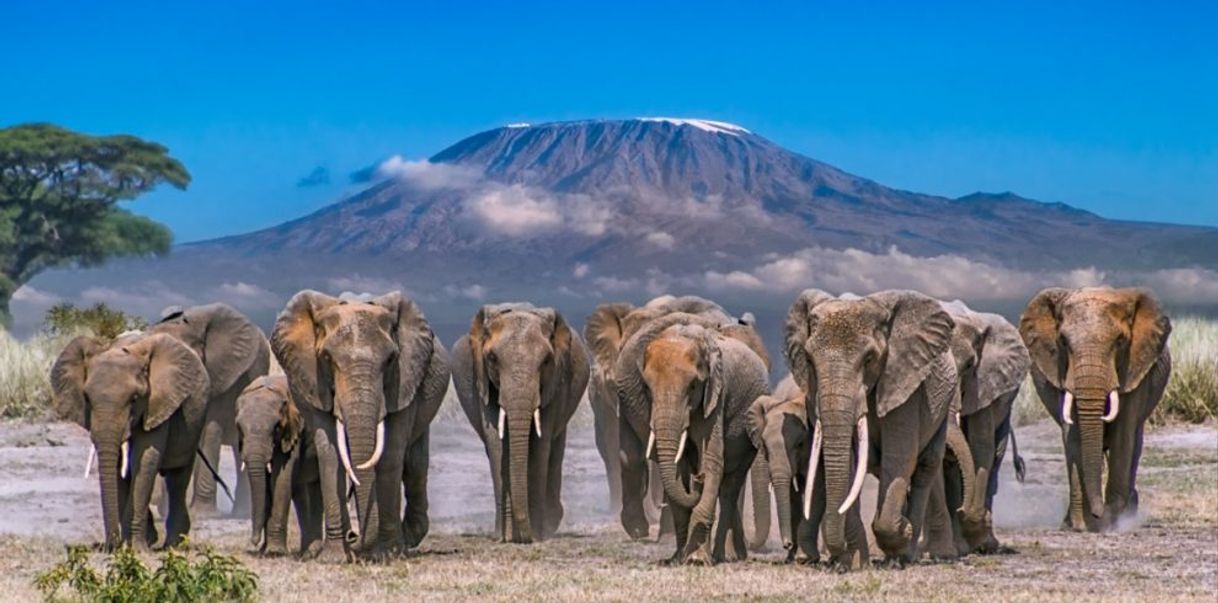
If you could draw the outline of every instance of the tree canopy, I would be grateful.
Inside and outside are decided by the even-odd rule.
[[[14,292],[41,271],[58,266],[91,266],[115,257],[162,255],[168,253],[173,236],[166,226],[118,207],[118,202],[132,199],[165,183],[184,190],[191,180],[186,168],[169,154],[164,146],[129,135],[91,136],[50,124],[27,124],[0,129],[0,317],[8,319],[8,304]]]

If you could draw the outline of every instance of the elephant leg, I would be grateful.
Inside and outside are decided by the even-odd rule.
[[[249,480],[246,472],[240,470],[241,464],[240,453],[235,440],[228,444],[236,471],[236,481],[234,491],[234,499],[230,516],[239,519],[249,519],[251,512],[251,501]],[[219,466],[215,466],[218,471]]]
[[[385,452],[375,468],[375,484],[371,497],[375,504],[367,516],[377,518],[378,524],[366,526],[369,532],[364,538],[365,542],[375,542],[374,554],[378,556],[393,553],[404,544],[402,529],[402,494],[406,452],[413,422],[405,411],[386,416],[386,433]],[[375,534],[375,541],[368,538]],[[424,480],[423,489],[427,489]]]
[[[994,405],[966,417],[963,426],[967,435],[967,441],[974,460],[977,475],[987,477],[984,484],[979,479],[974,488],[986,488],[985,497],[985,516],[986,531],[985,540],[976,548],[980,552],[986,554],[997,552],[998,542],[992,531],[992,523],[989,518],[992,505],[992,495],[989,491],[991,482],[996,482],[997,473],[995,463],[999,461],[997,440],[996,438],[999,425],[995,424],[993,411]]]
[[[314,446],[317,454],[319,473],[319,486],[324,514],[324,539],[305,554],[309,558],[321,558],[325,561],[334,562],[349,560],[349,544],[346,536],[350,528],[349,518],[346,511],[345,475],[339,463],[335,446],[335,431],[333,425],[322,424],[313,427]]]
[[[269,556],[282,556],[288,553],[287,540],[289,507],[293,497],[293,485],[295,474],[295,463],[290,460],[277,472],[272,474],[273,481],[271,485],[273,489],[271,501],[270,516],[267,523],[265,553]]]
[[[717,561],[742,561],[747,559],[747,548],[743,532],[743,523],[740,503],[748,473],[746,465],[743,470],[739,470],[725,476],[719,498],[721,508],[716,528],[713,558]]]
[[[654,522],[658,526],[657,541],[674,532],[672,515],[664,498],[662,481],[656,462],[647,461],[648,470],[646,495],[643,500],[645,514],[649,525]]]
[[[306,484],[297,485],[294,501],[301,541],[299,552],[304,554],[311,550],[323,538],[324,514],[321,495],[320,483],[315,480]]]
[[[928,445],[920,452],[911,481],[911,485],[906,516],[912,525],[913,538],[908,547],[908,559],[913,560],[918,558],[917,540],[924,528],[931,491],[937,478],[942,480],[942,469],[946,438],[946,423],[944,423]]]
[[[421,436],[413,443],[407,453],[404,465],[403,481],[406,501],[406,506],[402,527],[405,549],[415,549],[429,532],[429,504],[427,488],[429,465],[429,430],[425,430]]]
[[[850,569],[855,570],[868,566],[870,553],[866,532],[862,519],[860,506],[856,505],[848,511],[846,519],[846,537],[849,554],[851,554]]]
[[[166,471],[165,478],[165,487],[168,498],[168,511],[166,521],[166,532],[165,547],[177,546],[189,533],[191,526],[190,510],[187,501],[187,494],[193,468],[192,463],[184,466]]]
[[[643,500],[647,493],[648,463],[644,456],[645,444],[623,418],[619,418],[620,424],[620,441],[619,452],[622,486],[622,506],[620,518],[623,526],[629,536],[635,540],[646,538],[649,533],[649,523],[643,507]]]
[[[949,468],[949,463],[945,462],[943,470],[939,471],[931,487],[925,522],[926,526],[926,539],[925,543],[927,552],[932,559],[947,560],[956,559],[960,553],[957,549],[945,489],[945,473]]]
[[[916,405],[908,403],[889,413],[885,420],[893,428],[881,430],[878,510],[872,522],[872,529],[879,547],[884,553],[888,562],[900,565],[909,561],[910,544],[914,537],[914,526],[908,513],[908,506],[912,477],[918,465],[920,453],[916,434],[917,417],[908,417],[909,409],[916,410]]]
[[[495,508],[495,533],[500,542],[509,542],[511,534],[504,530],[511,523],[506,514],[507,510],[505,498],[502,461],[503,444],[498,438],[496,434],[487,427],[483,434],[483,443],[490,467]]]
[[[161,460],[161,451],[149,442],[150,437],[147,437],[141,442],[133,438],[130,467],[132,487],[131,494],[131,544],[138,549],[146,549],[151,543],[147,542],[146,531],[150,517],[149,507],[153,488]]]
[[[191,512],[194,517],[210,517],[215,516],[217,512],[216,489],[217,485],[214,477],[202,460],[195,460],[193,472],[193,495],[191,503]],[[198,446],[209,464],[215,469],[219,469],[220,452],[222,433],[222,426],[210,416],[204,426]]]
[[[1081,531],[1086,529],[1085,516],[1083,508],[1083,495],[1081,487],[1081,470],[1077,448],[1071,441],[1069,435],[1070,427],[1063,425],[1063,442],[1069,487],[1069,501],[1066,515],[1061,526],[1063,530]]]
[[[620,513],[622,502],[622,479],[620,470],[619,447],[619,421],[615,411],[610,405],[615,404],[615,400],[602,400],[601,396],[592,394],[598,387],[598,382],[589,385],[589,399],[593,412],[595,442],[605,468],[609,492],[609,514]]]
[[[813,486],[811,514],[808,518],[803,518],[803,506],[802,501],[803,491],[793,493],[792,499],[798,505],[792,514],[792,522],[798,526],[797,535],[797,548],[796,561],[805,564],[814,564],[820,561],[819,541],[820,528],[826,508],[824,471],[818,471]],[[800,482],[806,484],[806,475]],[[847,531],[851,526],[847,525]]]
[[[546,499],[547,503],[546,522],[544,536],[548,538],[556,534],[565,513],[561,495],[563,478],[563,466],[567,433],[565,429],[556,436],[551,445],[548,478],[546,485]]]
[[[1103,524],[1106,528],[1117,528],[1117,521],[1125,517],[1133,486],[1134,456],[1134,442],[1140,440],[1141,434],[1136,419],[1135,413],[1129,413],[1125,416],[1118,416],[1117,420],[1106,429],[1105,444],[1107,451],[1107,477],[1105,489],[1105,508]]]
[[[548,438],[539,438],[534,435],[530,439],[530,449],[528,463],[527,489],[528,487],[530,529],[533,535],[539,539],[545,538],[544,527],[547,522],[547,492],[548,472],[550,464],[551,442]]]
[[[963,479],[958,462],[953,459],[945,458],[942,472],[944,509],[947,514],[947,519],[951,533],[953,545],[958,555],[968,554],[970,548],[965,538],[962,524],[960,520],[959,510],[964,503],[964,486]],[[928,512],[928,522],[930,521],[929,516],[936,504],[934,498],[936,494],[932,490],[932,498]]]
[[[1138,492],[1136,486],[1136,478],[1143,447],[1143,437],[1144,425],[1138,423],[1132,443],[1132,453],[1129,468],[1128,496],[1125,511],[1126,515],[1130,517],[1136,516],[1138,511]]]
[[[672,511],[674,526],[674,532],[676,544],[676,549],[672,557],[668,559],[668,563],[678,564],[683,563],[686,558],[686,554],[685,549],[688,541],[690,518],[690,509],[675,505],[669,504],[665,506]]]

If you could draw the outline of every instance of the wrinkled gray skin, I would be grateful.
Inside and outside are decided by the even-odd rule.
[[[654,450],[667,504],[672,509],[677,549],[670,561],[677,563],[709,564],[716,561],[744,559],[747,555],[738,500],[756,451],[747,433],[746,406],[768,391],[765,364],[749,346],[719,330],[722,325],[698,316],[675,312],[649,322],[624,343],[615,368],[621,410],[623,460],[636,459],[641,466],[650,433],[655,435]],[[721,507],[713,547],[709,537],[717,504]],[[643,468],[634,469],[623,464],[623,476],[643,473]],[[688,434],[682,455],[678,458],[682,433]]]
[[[1079,289],[1051,288],[1043,290],[1029,302],[1021,317],[1019,329],[1032,361],[1032,377],[1043,405],[1061,427],[1070,484],[1070,504],[1063,522],[1063,529],[1098,531],[1113,529],[1122,518],[1136,516],[1138,501],[1136,475],[1142,447],[1143,425],[1161,399],[1172,369],[1168,342],[1172,324],[1148,289],[1083,288]],[[1068,424],[1063,416],[1064,393],[1074,396]],[[1111,422],[1103,418],[1114,410],[1108,397],[1115,391],[1120,401]]]
[[[555,310],[522,303],[484,305],[471,322],[470,332],[454,345],[452,363],[453,380],[461,405],[471,425],[482,439],[489,460],[496,503],[497,532],[503,542],[529,542],[550,537],[556,532],[564,513],[561,498],[563,464],[568,423],[577,408],[588,381],[589,364],[587,348]],[[499,413],[503,412],[505,433],[499,433]],[[533,423],[539,410],[540,425]]]
[[[651,523],[659,522],[661,535],[672,530],[671,513],[661,511],[662,485],[654,464],[649,465],[645,459],[628,457],[636,449],[641,454],[644,449],[633,442],[623,448],[621,440],[633,438],[627,430],[623,432],[614,372],[622,344],[648,322],[668,314],[680,312],[700,316],[719,324],[735,324],[727,329],[733,336],[747,343],[764,361],[768,370],[769,358],[749,316],[739,320],[732,317],[718,304],[696,296],[677,297],[665,295],[653,299],[640,308],[625,302],[601,304],[586,320],[584,335],[592,352],[593,364],[588,391],[589,401],[594,414],[596,444],[606,468],[612,508],[620,510],[622,524],[628,535],[636,539],[648,538]],[[768,489],[759,487],[754,479],[754,508],[768,511],[755,514],[755,537],[749,548],[755,550],[761,546],[769,532]],[[767,472],[762,466],[755,474],[763,477]]]
[[[106,547],[109,551],[125,543],[143,550],[155,542],[156,534],[151,528],[149,504],[157,474],[164,476],[169,497],[165,546],[176,546],[189,531],[191,522],[186,503],[186,494],[206,411],[208,384],[206,369],[198,356],[179,340],[163,334],[125,336],[108,346],[90,337],[78,337],[70,342],[54,363],[51,373],[54,408],[59,417],[76,422],[89,431],[97,454]],[[129,445],[127,478],[120,476],[123,463],[121,452],[124,441]]]
[[[927,518],[930,555],[940,558],[950,558],[971,552],[986,554],[1000,552],[1003,548],[993,533],[992,508],[998,485],[998,475],[1011,431],[1010,413],[1031,362],[1017,328],[999,315],[972,311],[961,301],[941,304],[952,316],[955,325],[951,347],[959,381],[960,403],[953,411],[971,454],[977,488],[965,496],[960,473],[962,469],[958,454],[949,453],[945,459],[942,482],[935,485]],[[954,428],[955,418],[949,417],[949,426]]]
[[[268,372],[270,359],[269,345],[262,331],[241,313],[226,304],[216,303],[183,309],[174,307],[165,309],[161,321],[147,329],[151,333],[167,333],[186,343],[203,361],[208,371],[210,385],[207,417],[199,447],[213,468],[219,470],[221,444],[228,446],[237,461],[236,400],[245,387]],[[216,514],[217,483],[212,473],[199,459],[193,473],[192,515],[198,517]],[[249,514],[248,476],[239,473],[236,480],[232,516],[245,517]]]
[[[447,354],[416,304],[396,291],[373,299],[340,299],[313,291],[302,291],[292,298],[278,317],[270,345],[287,374],[293,400],[297,403],[318,455],[326,537],[309,555],[323,555],[326,559],[351,558],[352,552],[375,561],[417,546],[428,531],[427,485],[430,426],[447,390],[449,375]],[[354,552],[344,538],[345,477],[355,482],[354,495],[360,529]],[[347,447],[351,470],[347,471],[341,462],[340,444]],[[374,459],[378,431],[383,429],[381,456]],[[402,489],[404,485],[406,505],[404,520],[402,514]],[[345,430],[346,438],[340,443],[339,430]]]
[[[878,509],[871,527],[889,565],[903,565],[916,557],[916,546],[932,485],[941,468],[946,438],[946,416],[956,392],[956,374],[949,346],[954,323],[937,301],[913,291],[884,291],[860,298],[853,296],[834,297],[820,290],[805,290],[790,308],[785,329],[785,356],[797,384],[804,393],[810,422],[821,421],[823,437],[822,456],[814,479],[813,494],[823,490],[826,503],[822,527],[830,563],[841,569],[861,567],[866,552],[850,545],[846,515],[855,512],[858,502],[841,512],[856,474],[859,419],[867,422],[869,456],[867,470],[879,478]]]
[[[251,551],[271,556],[287,555],[288,510],[290,506],[295,506],[300,538],[300,552],[309,551],[322,536],[323,517],[317,456],[300,415],[291,399],[286,376],[279,375],[258,378],[238,396],[236,422],[239,435],[240,458],[250,479],[251,537]]]

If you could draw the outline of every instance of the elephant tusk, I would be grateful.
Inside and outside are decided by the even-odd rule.
[[[954,420],[956,425],[959,426],[961,425],[961,415],[959,412],[955,412],[957,413],[954,413]]]
[[[678,449],[675,458],[674,463],[679,463],[683,455],[687,440],[687,430],[683,430],[679,443]]]
[[[272,471],[272,463],[268,461],[266,464],[266,470],[269,475]]]
[[[239,466],[239,473],[243,473],[245,471],[246,463],[243,459]]]
[[[651,456],[654,448],[655,440],[655,436],[654,431],[650,431],[648,440],[645,452],[645,459],[649,459]]]
[[[540,438],[542,435],[541,425],[541,421],[540,408],[535,409],[533,416],[533,421],[537,437]]]
[[[857,428],[858,432],[858,461],[853,484],[846,499],[839,508],[839,514],[845,514],[859,497],[867,470],[869,451],[869,440],[867,418],[865,415],[859,419]]]
[[[500,407],[498,422],[498,428],[497,428],[499,439],[503,440],[505,431],[506,417],[506,411]]]
[[[376,429],[376,438],[374,450],[371,457],[365,462],[357,466],[356,469],[365,470],[374,467],[378,462],[383,452],[384,444],[384,435],[385,429],[383,420],[378,422]]]
[[[347,443],[346,431],[344,423],[341,420],[336,423],[336,441],[340,459],[349,478],[355,486],[359,486],[360,482],[356,476],[351,464]]]
[[[95,446],[90,446],[85,468],[84,473],[84,479],[88,479],[91,472],[92,467],[96,459],[97,450]]]
[[[122,444],[120,448],[121,463],[120,470],[120,477],[125,480],[128,476],[129,468],[129,440],[125,440]]]
[[[1110,392],[1108,397],[1109,407],[1108,412],[1102,418],[1103,422],[1110,423],[1116,419],[1119,413],[1120,404],[1120,400],[1118,391],[1114,390]]]
[[[1061,412],[1063,420],[1066,425],[1073,425],[1072,414],[1074,395],[1068,390],[1064,392]]]
[[[807,482],[805,485],[803,503],[804,517],[811,520],[812,497],[814,485],[823,443],[822,438],[823,438],[821,424],[818,418],[814,425],[813,437],[811,455],[808,463]]]
[[[796,493],[800,493],[800,488],[799,481],[797,478],[790,481]],[[773,490],[772,486],[771,485],[771,490]]]

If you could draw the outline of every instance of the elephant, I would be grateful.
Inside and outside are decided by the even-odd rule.
[[[938,550],[931,552],[932,556],[946,558],[969,553],[989,554],[1006,551],[993,533],[992,508],[998,485],[998,476],[1008,440],[1015,440],[1009,414],[1029,369],[1030,359],[1017,328],[1000,315],[976,312],[958,300],[941,305],[951,315],[955,324],[951,348],[958,376],[959,404],[949,425],[949,449],[944,465],[942,483],[936,484],[927,521],[931,532],[951,528],[946,538],[938,538]],[[960,455],[953,450],[951,434],[957,425],[967,443],[971,458],[967,460],[975,474],[975,489],[961,481],[963,465]],[[1022,462],[1015,451],[1016,479],[1023,480]]]
[[[1171,373],[1171,358],[1168,341],[1173,326],[1150,290],[1143,288],[1043,289],[1029,302],[1020,319],[1020,333],[1030,355],[1034,385],[1044,407],[1061,428],[1070,486],[1070,502],[1062,528],[1103,532],[1115,528],[1123,518],[1136,516],[1138,502],[1136,475],[1142,449],[1144,424],[1163,395]],[[1102,492],[1105,456],[1107,460],[1107,483]]]
[[[496,529],[502,541],[524,543],[553,536],[564,514],[561,492],[568,423],[581,401],[589,376],[588,352],[579,336],[570,329],[560,313],[551,308],[538,308],[526,303],[505,303],[483,306],[472,320],[469,332],[454,344],[452,362],[453,382],[466,417],[483,442],[489,461],[496,503]]]
[[[721,324],[706,317],[674,312],[648,322],[624,343],[614,370],[620,399],[623,488],[625,496],[646,472],[645,459],[656,458],[667,505],[672,511],[677,550],[669,561],[675,563],[708,564],[723,560],[744,559],[747,555],[738,501],[756,450],[747,434],[745,410],[752,401],[769,390],[764,362],[749,346],[720,330]],[[713,546],[709,538],[717,503],[721,509]]]
[[[793,376],[789,375],[779,383],[772,395],[759,397],[749,408],[749,433],[760,453],[767,457],[776,503],[783,547],[787,552],[787,562],[810,564],[819,561],[818,534],[825,506],[822,474],[814,493],[813,512],[809,519],[792,509],[792,501],[799,499],[801,486],[806,480],[807,461],[810,455],[811,433],[804,393],[795,385]],[[959,427],[949,422],[947,446],[959,455],[964,491],[969,497],[974,483],[971,456]],[[863,560],[867,559],[867,543],[860,516],[855,512],[846,519],[857,523],[847,527],[849,549],[862,552]]]
[[[748,313],[738,320],[717,304],[701,297],[664,295],[653,299],[640,308],[624,302],[602,304],[586,319],[584,335],[593,356],[593,365],[588,390],[588,399],[593,412],[597,448],[605,465],[611,500],[611,510],[620,511],[621,522],[628,535],[636,539],[649,537],[651,518],[659,519],[661,534],[671,527],[671,516],[661,516],[659,500],[647,493],[659,494],[662,487],[654,467],[640,475],[625,477],[631,483],[625,490],[628,494],[623,498],[623,475],[621,461],[621,420],[614,371],[622,344],[648,322],[664,315],[679,312],[701,316],[725,326],[726,331],[749,345],[763,359],[768,371],[770,359]],[[769,535],[768,490],[758,487],[755,479],[753,491],[755,498],[754,507],[767,510],[756,516],[756,533]],[[762,467],[756,475],[765,475]]]
[[[878,477],[880,486],[872,531],[888,565],[900,568],[914,559],[931,488],[941,467],[946,441],[946,416],[958,389],[950,345],[954,322],[937,301],[918,292],[891,290],[860,297],[849,294],[837,297],[813,288],[803,291],[790,308],[784,330],[784,354],[792,374],[803,393],[813,436],[803,491],[803,516],[814,518],[813,501],[825,499],[822,527],[830,564],[841,570],[857,568],[865,562],[868,553],[860,548],[855,515],[864,477],[869,471]]]
[[[156,541],[148,508],[157,474],[164,476],[169,499],[164,547],[177,546],[189,532],[191,524],[186,495],[207,411],[209,383],[205,364],[186,344],[168,334],[126,334],[109,344],[88,336],[77,337],[68,344],[53,364],[50,377],[54,410],[59,417],[77,423],[89,431],[97,455],[106,549],[111,550],[126,543],[143,550]]]
[[[236,401],[237,410],[236,421],[239,438],[238,445],[242,464],[250,479],[251,535],[250,546],[253,551],[270,556],[287,555],[288,510],[291,505],[295,507],[300,536],[300,552],[309,551],[322,536],[323,515],[317,456],[301,416],[292,398],[286,377],[282,375],[260,377],[246,387]]]
[[[236,399],[248,384],[268,373],[270,361],[269,345],[262,331],[245,316],[227,304],[214,303],[190,308],[170,307],[163,310],[161,320],[149,328],[148,332],[170,334],[187,344],[203,361],[207,369],[210,383],[208,411],[200,446],[206,464],[201,460],[197,461],[193,474],[192,515],[196,517],[211,515],[216,512],[216,478],[208,465],[219,471],[221,444],[229,446],[237,466]],[[234,517],[246,517],[249,512],[249,481],[243,473],[238,472],[232,511]]]
[[[378,297],[338,298],[307,289],[296,294],[278,316],[270,343],[287,376],[292,399],[297,402],[318,457],[326,537],[309,555],[352,559],[355,553],[374,561],[417,546],[429,531],[427,484],[429,453],[429,428],[446,393],[450,376],[447,353],[417,304],[396,291]],[[343,474],[352,482],[360,531],[347,542]],[[401,511],[404,485],[406,506],[404,519]]]

